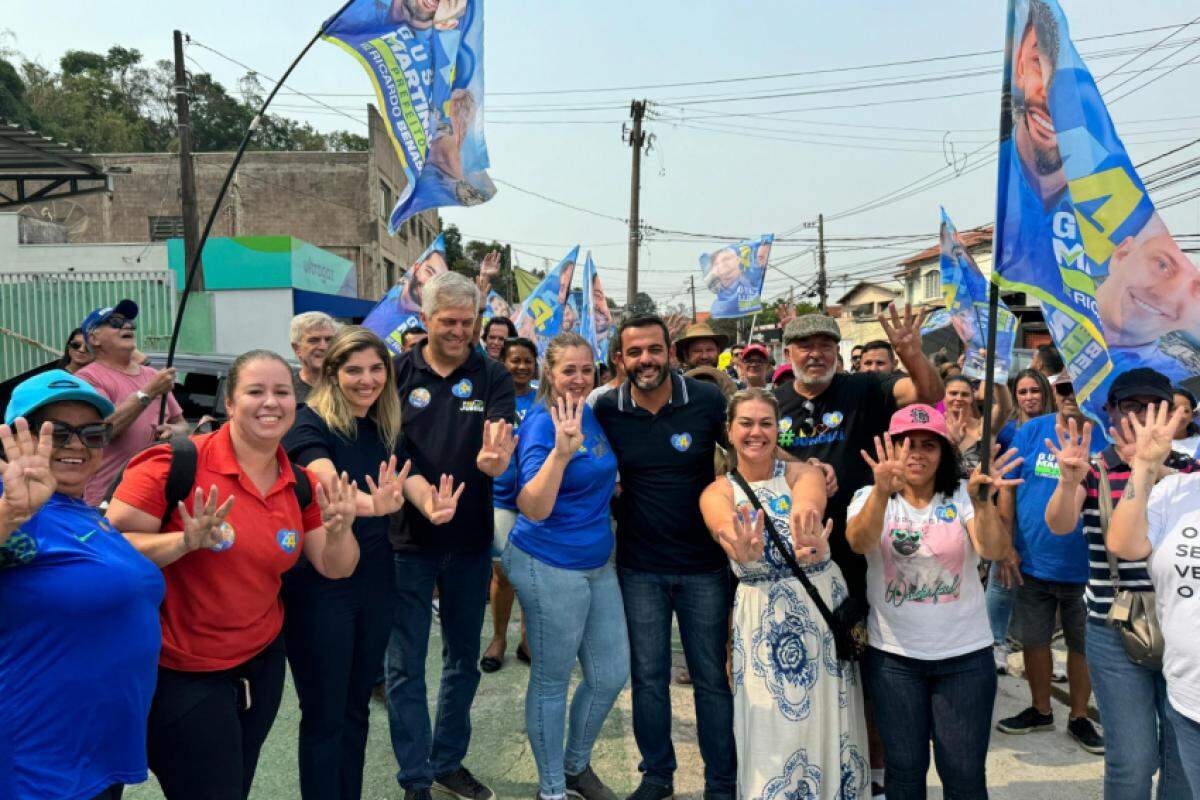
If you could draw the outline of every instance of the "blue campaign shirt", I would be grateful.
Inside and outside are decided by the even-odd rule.
[[[517,511],[516,500],[518,492],[517,484],[518,480],[518,456],[514,453],[505,472],[493,481],[493,507]],[[516,410],[516,418],[513,431],[518,436],[521,424],[530,408],[533,406],[536,395],[536,389],[532,387],[525,394],[516,396],[515,400]]]
[[[609,504],[614,490],[617,472],[616,458],[591,408],[585,405],[583,409],[583,443],[566,467],[554,507],[546,520],[537,523],[520,514],[509,538],[512,544],[541,561],[562,569],[585,570],[602,566],[610,557],[614,542],[610,520]],[[544,404],[538,403],[531,408],[522,425],[518,451],[518,490],[535,477],[554,448],[555,432],[551,415]]]
[[[1070,535],[1055,535],[1045,524],[1044,515],[1051,496],[1058,485],[1059,471],[1057,460],[1045,445],[1045,438],[1056,442],[1055,425],[1056,414],[1051,413],[1028,420],[1017,432],[1012,444],[1024,460],[1015,476],[1023,479],[1024,483],[1016,487],[1016,522],[1013,541],[1021,560],[1020,571],[1042,580],[1068,583],[1085,584],[1088,579],[1088,546],[1080,523]],[[1093,456],[1106,446],[1103,436],[1093,435],[1091,445]]]
[[[113,785],[139,783],[147,780],[146,723],[156,683],[161,636],[158,609],[166,588],[160,569],[136,551],[98,512],[80,500],[57,493],[0,547],[0,726],[0,793],[8,800],[45,800],[49,798],[91,798]]]
[[[1018,431],[1017,421],[1009,419],[996,435],[996,441],[1000,446],[1001,454],[1011,448],[1014,440]]]

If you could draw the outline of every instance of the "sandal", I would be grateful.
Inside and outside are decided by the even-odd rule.
[[[525,644],[521,643],[517,648],[516,655],[519,660],[527,664],[531,664],[531,656]]]
[[[480,660],[479,665],[481,670],[486,673],[493,673],[499,671],[503,665],[502,659],[492,656],[485,655]]]

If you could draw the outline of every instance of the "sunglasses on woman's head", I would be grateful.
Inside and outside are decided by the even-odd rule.
[[[112,424],[105,422],[98,422],[75,426],[59,421],[52,421],[52,443],[54,447],[61,448],[68,446],[72,437],[77,437],[84,446],[90,449],[100,449],[108,445],[112,438]]]

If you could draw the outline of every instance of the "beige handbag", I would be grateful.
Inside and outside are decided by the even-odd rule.
[[[1119,632],[1126,655],[1134,663],[1149,669],[1161,670],[1164,641],[1157,616],[1154,591],[1118,590],[1119,572],[1117,559],[1106,547],[1105,550],[1114,591],[1114,598],[1107,616],[1107,623]],[[1113,509],[1111,489],[1102,455],[1097,461],[1100,479],[1099,492],[1099,508],[1102,535],[1106,536]]]

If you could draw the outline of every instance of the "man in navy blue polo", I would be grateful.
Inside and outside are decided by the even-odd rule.
[[[676,616],[694,690],[699,747],[705,764],[705,798],[733,798],[737,783],[732,725],[733,703],[725,669],[732,588],[727,557],[707,532],[699,511],[699,496],[714,478],[714,450],[724,438],[725,401],[716,386],[673,373],[669,368],[669,332],[663,321],[654,315],[626,320],[619,328],[620,356],[628,381],[596,400],[595,413],[617,458],[621,483],[617,519],[617,562],[629,632],[634,735],[642,757],[643,780],[630,800],[662,800],[672,795],[676,761],[670,735],[671,618]]]

